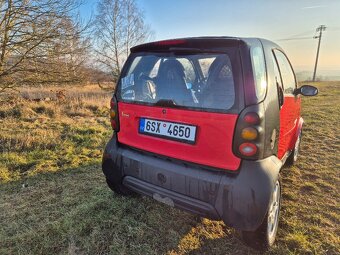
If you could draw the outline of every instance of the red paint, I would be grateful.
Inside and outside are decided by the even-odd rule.
[[[188,41],[180,39],[176,39],[174,40],[167,40],[159,41],[152,43],[152,44],[160,46],[171,46],[184,44]]]
[[[286,152],[293,149],[297,138],[298,132],[297,134],[300,121],[300,116],[301,100],[300,96],[285,95],[284,99],[284,103],[280,111],[280,131],[278,149],[278,159],[282,159]]]
[[[147,151],[177,159],[229,170],[238,170],[241,160],[232,153],[232,145],[234,130],[238,115],[185,110],[169,108],[131,104],[119,102],[118,105],[121,130],[118,134],[118,142]],[[141,134],[138,133],[140,117],[169,121],[197,126],[196,141],[194,145]],[[164,108],[166,111],[165,115],[163,112]]]

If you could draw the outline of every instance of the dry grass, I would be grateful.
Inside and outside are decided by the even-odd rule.
[[[0,186],[0,254],[188,254],[256,254],[256,252],[243,245],[237,233],[220,222],[201,219],[193,215],[165,206],[147,198],[126,198],[113,195],[106,186],[100,167],[100,160],[102,149],[111,132],[109,126],[107,115],[109,97],[103,94],[101,100],[69,99],[68,103],[48,102],[37,103],[29,102],[13,102],[1,107],[0,114],[1,133],[0,175],[2,182]],[[316,83],[320,90],[319,97],[303,99],[303,114],[305,125],[300,159],[295,166],[283,169],[282,174],[284,184],[282,213],[277,243],[267,254],[340,254],[339,207],[339,153],[340,139],[338,133],[340,82]]]
[[[20,89],[20,93],[23,97],[28,98],[45,98],[50,97],[48,98],[56,99],[56,91],[65,91],[66,98],[73,99],[90,100],[103,102],[108,103],[99,99],[103,99],[102,98],[112,94],[112,91],[105,91],[100,89],[98,85],[92,84],[93,85],[79,86],[81,85],[70,87],[56,87],[58,86],[50,87],[23,87]]]
[[[110,133],[108,117],[110,93],[100,91],[98,87],[91,96],[89,91],[95,88],[89,87],[78,89],[77,97],[71,97],[68,95],[64,101],[53,100],[53,101],[34,102],[20,97],[16,97],[1,104],[0,117],[1,132],[0,133],[0,162],[2,163],[0,167],[0,181],[20,180],[24,177],[31,176],[38,172],[57,171],[70,167],[78,167],[94,160],[99,161],[102,150],[105,144],[104,137],[109,137]],[[39,96],[35,88],[31,88],[28,94],[29,98],[40,98],[45,97],[44,90]],[[45,93],[52,93],[48,87]],[[72,93],[77,93],[74,89]]]

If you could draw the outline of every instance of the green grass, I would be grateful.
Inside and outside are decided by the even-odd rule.
[[[126,198],[112,194],[107,187],[101,172],[100,161],[102,150],[111,133],[107,117],[107,108],[94,102],[70,103],[61,106],[54,103],[16,103],[1,107],[0,116],[1,131],[0,136],[0,176],[2,180],[0,186],[0,254],[256,254],[255,251],[243,245],[238,233],[221,222],[208,220],[168,207],[148,198],[140,197]],[[300,157],[296,165],[282,170],[283,188],[283,204],[277,241],[275,245],[267,254],[340,254],[339,160],[340,138],[338,133],[340,82],[316,83],[320,90],[319,97],[303,98],[303,115],[305,123]]]

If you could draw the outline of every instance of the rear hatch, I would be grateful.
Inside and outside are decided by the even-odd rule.
[[[237,170],[241,161],[232,153],[232,146],[234,131],[241,103],[240,99],[242,84],[240,59],[238,47],[233,40],[231,44],[225,41],[223,48],[217,48],[207,47],[199,41],[199,46],[193,47],[194,44],[182,40],[157,43],[135,48],[124,66],[117,88],[116,95],[118,102],[120,129],[117,136],[120,143],[145,151],[172,158],[211,167],[229,170]]]

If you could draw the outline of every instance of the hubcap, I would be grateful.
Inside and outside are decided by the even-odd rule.
[[[280,192],[281,194],[280,188],[280,184],[278,180],[275,185],[274,190],[272,196],[271,203],[269,208],[268,217],[268,229],[267,229],[269,237],[269,240],[272,241],[275,237],[278,225],[278,220],[280,204]]]

